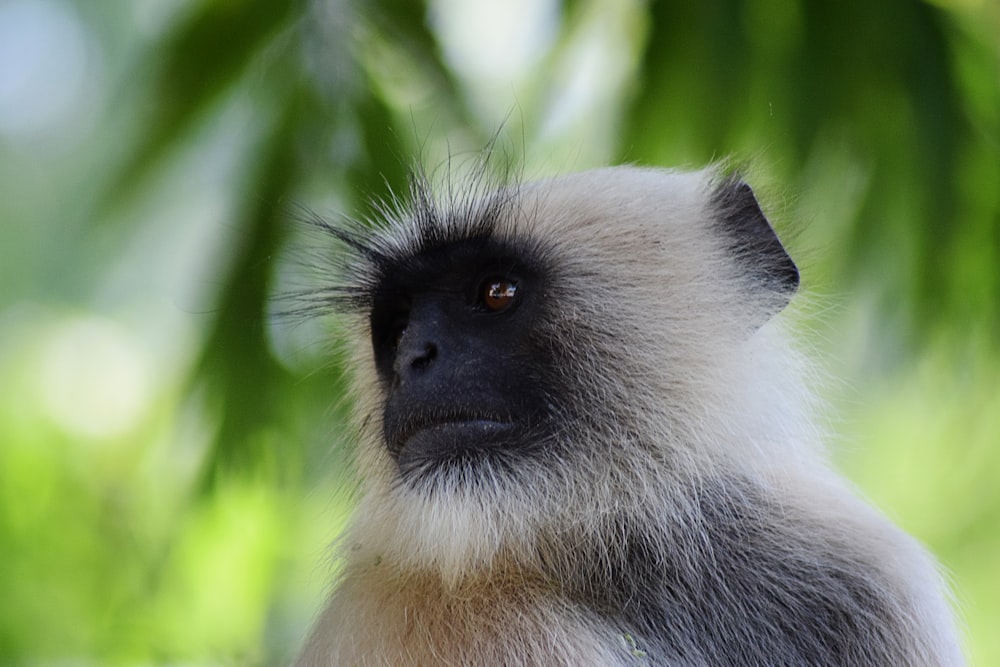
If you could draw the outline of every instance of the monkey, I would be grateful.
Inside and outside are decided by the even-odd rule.
[[[743,176],[715,165],[695,172],[619,165],[527,183],[498,182],[436,196],[427,176],[414,176],[407,204],[396,198],[379,206],[378,221],[323,225],[344,249],[339,274],[312,296],[339,312],[352,369],[359,496],[352,521],[340,541],[337,581],[296,662],[300,667],[410,665],[903,666],[961,665],[964,660],[952,597],[935,561],[919,543],[866,503],[829,462],[824,432],[817,424],[809,367],[779,315],[799,289],[799,272]]]

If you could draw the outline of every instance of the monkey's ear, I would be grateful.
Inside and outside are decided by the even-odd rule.
[[[750,186],[738,177],[728,177],[718,184],[713,194],[713,203],[717,228],[734,260],[745,277],[746,289],[753,293],[749,296],[765,305],[767,311],[761,324],[786,306],[799,285],[799,272],[760,207]]]

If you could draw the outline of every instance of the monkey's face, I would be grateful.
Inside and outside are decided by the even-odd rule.
[[[445,474],[474,480],[488,470],[494,473],[515,469],[524,458],[534,456],[551,439],[550,386],[555,379],[549,375],[544,346],[535,332],[544,308],[544,269],[498,240],[472,239],[441,244],[404,259],[386,274],[376,292],[370,319],[375,364],[385,397],[382,418],[384,443],[404,479],[412,482],[424,477]]]
[[[479,513],[537,512],[547,497],[549,511],[574,493],[615,503],[614,489],[644,489],[651,476],[666,480],[678,466],[672,463],[728,436],[708,432],[704,415],[712,410],[736,410],[725,388],[739,382],[743,345],[787,301],[798,276],[749,189],[736,180],[717,180],[713,172],[682,174],[622,167],[461,197],[444,207],[418,187],[411,210],[388,211],[383,224],[340,236],[356,255],[345,293],[369,326],[370,341],[358,341],[356,382],[363,435],[361,465],[373,497],[390,499],[395,513],[418,501],[441,502],[419,518],[424,524],[473,498],[492,509]]]

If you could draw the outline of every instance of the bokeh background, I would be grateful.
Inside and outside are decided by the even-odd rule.
[[[789,315],[822,362],[820,389],[834,407],[835,457],[868,497],[932,548],[952,574],[976,665],[1000,665],[1000,123],[1000,5],[994,0],[701,0],[694,2],[607,0],[0,0],[0,665],[268,665],[288,662],[326,590],[332,568],[327,547],[349,513],[351,492],[343,377],[324,318],[290,320],[275,315],[286,285],[294,285],[303,209],[331,217],[367,215],[371,199],[402,188],[412,160],[439,172],[450,156],[460,163],[491,141],[530,178],[617,162],[695,167],[729,156],[743,165],[804,270],[804,297]]]

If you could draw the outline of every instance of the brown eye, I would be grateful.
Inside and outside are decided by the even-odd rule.
[[[490,278],[483,285],[481,294],[482,302],[489,311],[495,312],[499,312],[507,309],[514,303],[518,287],[516,282],[508,279],[500,278]]]

